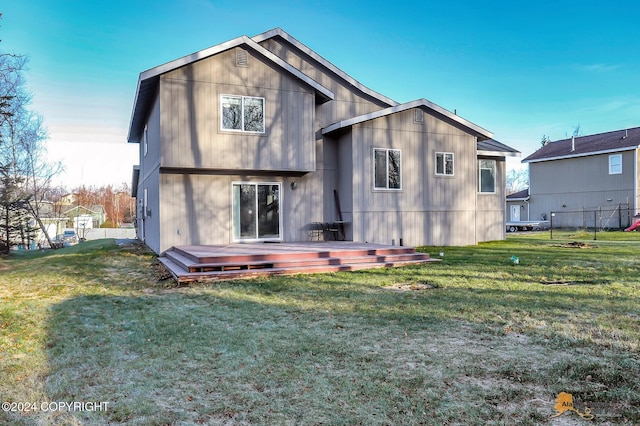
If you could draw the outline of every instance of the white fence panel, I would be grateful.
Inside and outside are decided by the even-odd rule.
[[[86,230],[85,236],[86,240],[94,240],[107,238],[124,239],[136,239],[136,230],[133,228],[93,228]],[[82,235],[82,232],[79,234]]]

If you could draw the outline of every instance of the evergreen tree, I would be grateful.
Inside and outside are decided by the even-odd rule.
[[[0,167],[0,175],[0,249],[3,253],[8,254],[11,247],[20,244],[26,245],[26,241],[34,238],[35,236],[32,228],[29,224],[31,219],[28,213],[27,207],[29,199],[25,194],[21,187],[21,179],[12,177],[7,171],[7,167]]]

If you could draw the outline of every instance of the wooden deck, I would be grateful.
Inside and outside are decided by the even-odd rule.
[[[415,248],[351,242],[301,242],[297,243],[270,243],[211,245],[197,245],[173,247],[161,255],[160,260],[178,282],[184,282],[206,280],[225,280],[272,275],[351,271],[370,268],[391,267],[436,261],[439,259],[431,259],[428,254],[415,252]]]

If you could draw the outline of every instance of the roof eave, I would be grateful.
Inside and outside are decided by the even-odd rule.
[[[480,140],[485,140],[493,138],[493,134],[487,130],[423,98],[376,111],[349,119],[340,121],[324,128],[321,134],[327,134],[337,130],[363,122],[371,120],[399,112],[414,108],[425,108],[430,112],[434,113],[438,116],[463,126],[469,130],[469,133],[475,136]]]
[[[480,156],[499,157],[511,157],[516,158],[521,156],[521,153],[517,151],[496,151],[478,150],[476,154]]]
[[[550,161],[566,159],[583,157],[613,153],[626,151],[630,151],[640,149],[640,145],[636,145],[634,146],[630,146],[606,150],[588,152],[576,154],[563,155],[561,156],[547,157],[536,159],[531,159],[525,158],[521,163],[530,163]]]

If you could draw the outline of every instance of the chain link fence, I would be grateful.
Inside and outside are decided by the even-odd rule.
[[[608,207],[583,208],[582,210],[566,211],[566,210],[550,212],[550,225],[551,239],[554,231],[565,231],[587,233],[592,233],[597,240],[597,233],[605,231],[623,231],[633,226],[639,218],[635,216],[636,213],[630,204],[617,204],[619,205]]]

